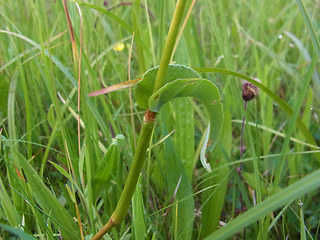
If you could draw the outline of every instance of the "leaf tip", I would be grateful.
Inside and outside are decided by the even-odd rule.
[[[210,127],[210,123],[209,121],[208,127],[205,134],[206,134],[204,142],[200,152],[200,160],[203,167],[209,172],[211,172],[211,167],[209,163],[207,161],[206,154],[206,150],[209,143],[210,145],[210,142],[213,142],[209,140]]]

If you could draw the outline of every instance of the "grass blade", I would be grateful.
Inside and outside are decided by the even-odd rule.
[[[239,231],[245,227],[265,216],[267,214],[279,208],[289,202],[317,188],[320,186],[320,170],[317,170],[300,180],[281,191],[277,193],[250,209],[240,216],[230,222],[224,227],[215,232],[207,237],[205,240],[226,239]]]
[[[20,239],[27,240],[38,240],[32,236],[31,236],[28,234],[19,229],[8,226],[0,223],[0,228],[4,229],[5,231],[9,232],[14,235],[20,238]]]
[[[219,138],[218,147],[216,147],[210,155],[210,162],[214,169],[218,169],[207,176],[205,186],[206,187],[211,187],[217,185],[217,187],[204,192],[202,196],[202,206],[201,210],[202,214],[201,221],[202,225],[201,232],[201,236],[204,238],[217,229],[221,215],[222,210],[225,203],[225,199],[226,195],[228,182],[229,178],[228,175],[229,169],[226,165],[228,161],[224,156],[226,153],[229,158],[231,154],[232,131],[231,120],[231,115],[228,109],[224,114],[224,118],[222,130]]]
[[[111,92],[116,91],[127,88],[132,87],[136,85],[140,79],[133,79],[135,80],[131,80],[127,81],[112,85],[94,92],[91,93],[87,96],[91,97],[96,96],[103,94],[106,94]]]
[[[45,186],[43,182],[35,171],[22,155],[19,154],[19,161],[24,171],[27,181],[27,182],[34,197],[43,210],[55,221],[57,228],[61,227],[61,231],[62,235],[65,239],[79,239],[79,235],[78,228],[74,221],[70,215],[67,211],[52,194],[50,190]]]
[[[308,29],[315,49],[319,59],[320,59],[320,46],[319,41],[317,37],[314,29],[310,19],[309,16],[309,15],[304,6],[304,5],[301,0],[296,0],[306,25]]]
[[[73,1],[79,4],[80,6],[82,5],[89,8],[94,9],[104,14],[114,20],[123,28],[128,32],[131,34],[133,34],[134,30],[133,29],[130,25],[120,18],[106,9],[102,7],[97,6],[92,4],[87,3],[78,1]],[[150,49],[145,46],[149,46],[148,45],[144,43],[143,39],[136,33],[135,34],[135,38],[141,47],[151,56],[152,56]]]
[[[0,177],[0,195],[1,205],[5,213],[7,219],[11,226],[19,226],[19,225],[21,222],[21,217],[18,213],[15,207],[12,203],[10,198],[4,186],[2,179]]]
[[[174,147],[173,142],[169,137],[164,143],[163,155],[163,159],[165,171],[165,178],[167,186],[168,195],[174,197],[173,200],[178,201],[186,198],[192,196],[192,192],[190,180],[186,174],[184,167]],[[171,227],[172,231],[171,232],[172,238],[174,235],[174,227],[177,228],[178,239],[191,239],[192,234],[192,230],[194,215],[194,198],[190,198],[186,200],[179,203],[179,205],[176,205],[177,209],[173,208],[171,209],[173,218]],[[163,131],[165,136],[168,132]],[[164,124],[163,125],[163,129],[165,129]],[[174,222],[176,218],[178,221]],[[177,213],[173,210],[177,210]],[[180,181],[180,176],[182,176]],[[179,185],[178,190],[177,185]]]
[[[135,239],[145,239],[146,228],[144,211],[144,207],[143,200],[141,183],[142,181],[142,175],[140,174],[132,200],[133,220],[132,218],[133,223],[133,227]]]
[[[184,165],[186,173],[191,182],[192,179],[193,171],[193,167],[194,145],[195,145],[194,140],[194,114],[193,108],[188,99],[181,99],[177,98],[173,103],[173,105],[176,110],[175,112],[176,116],[176,123],[175,121],[176,132],[174,136],[175,144],[180,157]]]
[[[76,81],[68,69],[54,56],[46,50],[44,50],[44,54],[52,60],[56,65],[65,75],[72,83],[75,86],[77,86],[77,82]],[[8,34],[19,38],[27,42],[35,47],[40,50],[42,50],[42,46],[29,38],[23,35],[16,33],[8,31],[0,30],[0,33]]]

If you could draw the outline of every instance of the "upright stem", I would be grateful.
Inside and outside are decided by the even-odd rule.
[[[242,121],[241,133],[240,144],[240,159],[242,159],[244,151],[244,145],[243,141],[244,131],[245,118],[245,114],[247,107],[247,101],[244,101],[244,113]],[[240,163],[240,172],[242,169],[242,165],[243,165],[241,161]]]
[[[109,220],[102,229],[100,229],[96,235],[91,240],[95,240],[99,239],[114,226],[120,223],[125,217],[127,213],[131,200],[132,196],[134,192],[139,175],[145,160],[145,156],[146,152],[154,125],[154,120],[156,116],[156,113],[149,110],[147,110],[144,117],[144,121],[141,132],[137,147],[129,174],[119,200],[117,206]],[[154,92],[163,86],[165,82],[165,78],[173,50],[176,40],[181,20],[187,0],[178,0],[174,13],[173,17],[166,42],[163,51],[153,91]]]
[[[180,24],[184,10],[187,0],[178,0],[178,2],[176,6],[171,24],[168,34],[168,35],[163,51],[158,72],[156,78],[153,91],[154,92],[156,91],[164,85],[165,78],[168,68],[168,67],[176,40],[177,37]]]
[[[244,140],[243,142],[244,133],[245,115],[247,108],[247,102],[245,99],[244,104],[244,112],[242,122],[241,132],[240,145],[240,158],[242,161],[244,150]],[[244,178],[243,180],[242,170],[243,168],[243,163],[241,162],[240,161],[239,174],[240,179],[243,183]],[[240,195],[241,209],[242,214],[244,211],[244,204],[241,191],[240,192]],[[243,233],[243,239],[245,240],[246,238],[246,228],[244,228]]]
[[[123,190],[117,205],[111,217],[108,222],[104,226],[91,240],[95,240],[99,239],[114,226],[122,222],[126,215],[131,201],[132,196],[134,192],[137,181],[142,167],[145,160],[145,156],[149,143],[150,138],[154,124],[155,113],[151,112],[152,111],[147,110],[145,115],[140,137],[139,140],[136,152],[135,153],[130,171]]]

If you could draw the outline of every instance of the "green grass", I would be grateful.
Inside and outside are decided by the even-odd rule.
[[[318,239],[320,226],[319,198],[320,118],[319,40],[320,1],[276,1],[271,4],[267,1],[211,1],[197,0],[173,56],[172,61],[195,69],[219,87],[224,110],[223,128],[214,150],[209,155],[212,172],[207,172],[200,164],[199,155],[208,121],[203,105],[193,99],[177,99],[164,105],[156,121],[146,159],[125,221],[105,235],[105,239],[242,239],[246,227],[246,239]],[[79,3],[83,22],[80,98],[80,147],[78,143],[78,66],[74,60],[68,27],[62,1],[0,1],[0,183],[0,235],[4,240],[13,235],[41,239],[56,239],[61,233],[65,239],[80,239],[81,231],[86,239],[90,239],[109,219],[117,204],[136,150],[135,143],[139,138],[144,110],[139,108],[133,93],[133,126],[131,119],[129,89],[89,98],[88,94],[101,88],[128,80],[128,62],[132,33],[134,37],[130,74],[132,79],[141,78],[144,72],[159,64],[175,5],[174,1],[132,1],[132,5],[120,5],[107,12],[109,7],[117,5],[120,1],[94,1]],[[241,79],[251,80],[255,77],[261,80],[260,95],[248,103],[248,110],[244,112],[241,94]],[[80,17],[74,2],[68,1],[68,7],[78,51],[80,47]],[[244,138],[246,148],[243,158],[239,156],[242,114],[246,115]],[[243,171],[244,181],[241,181],[237,172],[240,162],[244,165]],[[240,192],[247,212],[241,214]],[[121,52],[113,49],[120,42],[125,46]]]

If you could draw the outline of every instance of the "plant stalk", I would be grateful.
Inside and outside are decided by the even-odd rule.
[[[143,125],[135,154],[133,160],[131,168],[123,190],[120,197],[119,201],[111,217],[104,227],[97,232],[91,240],[98,240],[113,227],[121,222],[125,217],[127,213],[131,200],[133,194],[136,186],[137,181],[145,159],[146,150],[147,150],[154,125],[154,121],[156,116],[156,113],[146,109]],[[154,92],[163,86],[165,82],[165,78],[176,40],[181,20],[187,0],[178,0],[174,13],[173,17],[166,42],[163,51],[153,91]]]
[[[176,6],[171,24],[165,44],[161,58],[158,72],[156,78],[154,86],[153,93],[163,86],[165,82],[166,72],[167,74],[168,67],[177,38],[179,28],[184,10],[187,0],[178,0],[178,2]]]
[[[240,158],[242,161],[245,148],[244,143],[243,137],[244,139],[244,129],[245,119],[245,115],[247,108],[247,102],[248,101],[244,100],[244,112],[242,122],[241,132],[240,145]],[[240,162],[239,173],[240,180],[244,183],[244,179],[242,174],[243,164],[244,163]],[[242,194],[240,190],[240,196],[241,209],[241,213],[244,213],[244,204]],[[246,238],[246,228],[244,228],[243,231],[243,239],[245,240]]]
[[[114,226],[122,222],[126,215],[130,204],[141,169],[145,160],[146,151],[149,145],[149,143],[154,124],[155,113],[151,112],[152,111],[147,110],[145,115],[140,137],[139,140],[136,152],[135,153],[130,171],[123,190],[115,210],[107,223],[102,229],[101,228],[91,240],[95,240],[99,239]]]

